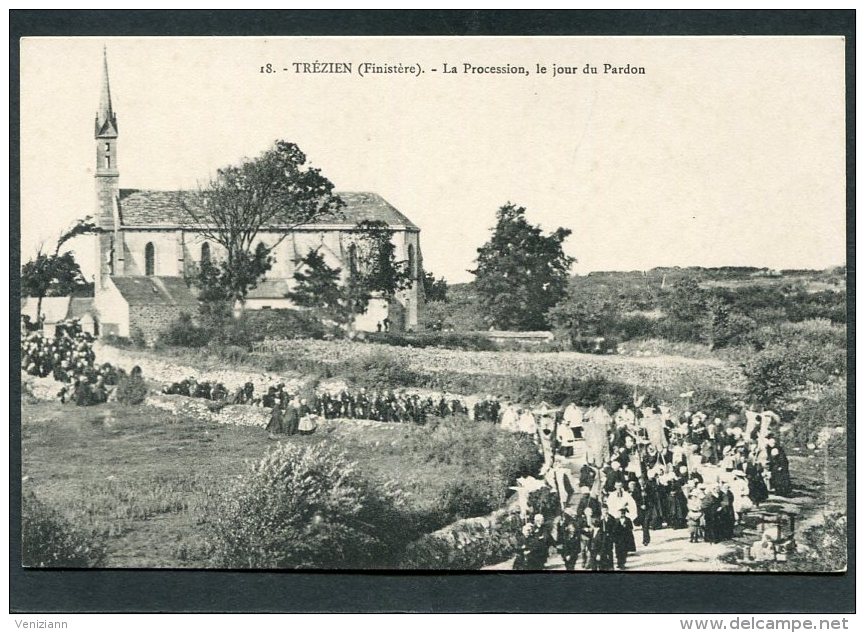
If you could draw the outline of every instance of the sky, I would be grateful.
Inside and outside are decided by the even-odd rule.
[[[824,268],[845,262],[845,159],[843,38],[742,37],[330,38],[26,38],[21,47],[21,261],[31,258],[41,244],[50,249],[63,229],[95,210],[93,121],[99,98],[103,47],[107,48],[113,104],[119,124],[118,157],[121,187],[163,189],[194,187],[221,167],[264,152],[277,138],[295,142],[341,191],[377,191],[420,227],[424,268],[455,283],[469,281],[477,249],[488,239],[497,208],[509,202],[526,207],[528,220],[550,231],[562,225],[572,230],[564,251],[577,259],[573,271],[642,270],[658,266],[753,266],[775,268]],[[295,63],[351,62],[352,74],[295,73]],[[421,67],[422,74],[357,74],[362,62]],[[92,274],[95,257],[88,237],[71,244],[87,276]],[[463,72],[465,63],[475,67],[524,66],[529,75]],[[645,67],[645,74],[604,74],[604,65]],[[577,73],[552,75],[554,65],[576,68]],[[598,68],[598,74],[582,73],[587,64]],[[276,73],[260,72],[270,62]]]

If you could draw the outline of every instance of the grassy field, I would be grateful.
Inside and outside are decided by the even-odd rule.
[[[22,429],[24,491],[33,491],[40,500],[52,506],[77,525],[107,537],[109,567],[201,567],[207,564],[201,553],[207,510],[218,494],[246,471],[246,462],[259,459],[273,442],[263,429],[206,423],[187,418],[176,419],[163,411],[145,406],[100,405],[93,407],[74,407],[46,401],[23,406]],[[424,434],[429,434],[429,428],[397,424],[329,422],[312,436],[294,436],[283,441],[305,443],[322,441],[332,443],[346,452],[369,478],[378,480],[397,479],[416,515],[432,512],[444,488],[469,476],[463,463],[429,463],[422,451]]]

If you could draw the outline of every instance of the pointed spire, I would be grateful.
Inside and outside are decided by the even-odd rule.
[[[117,132],[117,127],[116,116],[113,110],[111,99],[107,57],[107,47],[103,46],[103,72],[101,86],[99,108],[96,117],[96,136],[116,136]]]

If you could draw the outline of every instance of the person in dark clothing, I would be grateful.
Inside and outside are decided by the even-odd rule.
[[[644,512],[644,540],[646,536],[646,528],[653,530],[661,529],[664,516],[660,494],[656,479],[648,479],[644,476],[640,476],[638,480],[638,487],[645,507]]]
[[[590,491],[587,487],[582,487],[580,491],[580,498],[577,505],[576,512],[578,517],[583,515],[586,509],[590,510],[593,517],[600,517],[601,513],[601,503],[594,491]]]
[[[603,505],[600,519],[598,523],[599,531],[602,536],[601,546],[596,555],[596,563],[595,570],[612,570],[614,567],[614,551],[615,543],[619,529],[619,524],[609,513],[607,507]]]
[[[763,465],[756,461],[750,458],[745,465],[745,472],[748,483],[748,495],[754,505],[757,506],[764,502],[768,497],[768,491],[764,477]]]
[[[774,437],[769,437],[767,441],[767,446],[769,454],[768,462],[770,474],[770,483],[773,493],[786,497],[792,495],[792,486],[789,471],[789,462],[785,450],[776,441]]]
[[[577,525],[579,532],[581,543],[581,558],[583,569],[589,569],[592,563],[591,550],[591,544],[593,533],[597,519],[593,515],[591,509],[587,508],[582,513],[577,515]]]
[[[592,518],[592,526],[589,531],[589,564],[588,568],[592,571],[605,571],[613,569],[613,545],[612,532],[609,530],[604,530],[601,525],[600,519]]]
[[[579,474],[579,488],[586,487],[591,489],[594,484],[597,474],[596,470],[590,464],[586,463],[581,466]]]
[[[616,531],[614,535],[614,544],[617,570],[624,570],[628,553],[636,552],[636,548],[633,530],[633,523],[629,517],[627,508],[621,508]]]
[[[271,435],[283,432],[283,415],[282,411],[278,406],[272,407],[270,418],[266,429]]]
[[[642,543],[644,546],[649,544],[651,540],[649,523],[647,519],[647,506],[644,500],[643,491],[638,481],[629,481],[628,486],[628,491],[636,503],[637,511],[637,516],[633,521],[634,525],[640,527],[642,532]]]
[[[708,490],[702,502],[702,506],[704,525],[704,541],[710,543],[716,543],[720,541],[719,527],[720,495],[718,489]]]
[[[717,516],[717,537],[719,542],[730,540],[734,537],[735,515],[733,504],[733,494],[730,490],[728,484],[722,484],[719,494],[719,504]]]
[[[535,514],[533,523],[528,525],[524,529],[521,547],[514,565],[514,569],[539,571],[543,570],[548,558],[550,546],[554,544],[545,524],[545,520],[543,514]]]
[[[568,571],[573,571],[580,556],[581,550],[581,544],[580,531],[575,520],[567,520],[561,525],[558,536],[558,548],[565,566]]]

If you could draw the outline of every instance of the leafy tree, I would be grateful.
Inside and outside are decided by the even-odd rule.
[[[616,304],[608,294],[601,292],[590,294],[575,292],[569,292],[565,299],[550,309],[547,314],[547,319],[552,326],[571,340],[571,344],[576,344],[580,338],[590,336],[607,336],[611,335],[617,313]]]
[[[296,144],[278,140],[273,147],[254,159],[244,159],[240,165],[223,167],[208,184],[192,194],[180,194],[176,203],[194,222],[202,236],[223,247],[226,257],[212,266],[209,281],[218,284],[221,295],[243,304],[249,291],[263,278],[273,262],[272,252],[289,234],[290,229],[337,213],[344,204],[333,192],[334,185],[316,169],[306,165],[307,157]],[[256,243],[259,234],[277,228],[280,236],[271,244]]]
[[[438,279],[430,272],[426,272],[422,279],[425,299],[429,302],[443,302],[447,301],[447,295],[448,287],[447,282],[444,277]]]
[[[320,318],[331,320],[341,325],[348,325],[353,319],[354,315],[365,311],[370,295],[351,276],[345,285],[340,284],[341,268],[330,268],[321,253],[313,248],[299,261],[304,265],[293,275],[297,284],[295,290],[286,295],[297,305],[314,309]]]
[[[412,271],[409,270],[407,261],[397,261],[396,256],[396,247],[393,241],[394,231],[384,222],[376,220],[365,220],[358,223],[354,230],[354,244],[356,256],[354,269],[350,271],[350,277],[357,287],[368,293],[376,293],[390,301],[397,291],[410,289],[414,282]]]
[[[478,249],[477,268],[469,272],[476,275],[476,288],[491,323],[500,328],[525,330],[544,329],[547,325],[546,312],[561,300],[566,291],[570,266],[574,260],[563,253],[562,244],[572,231],[560,227],[549,235],[544,235],[539,227],[531,225],[525,218],[526,208],[507,203],[497,211],[497,223],[488,242]]]
[[[85,283],[82,273],[78,264],[75,260],[72,252],[67,252],[61,255],[46,255],[40,252],[34,259],[24,264],[21,273],[21,291],[23,296],[37,297],[37,322],[41,321],[41,307],[43,298],[47,296],[64,296],[68,295]]]
[[[35,259],[29,261],[22,267],[21,278],[21,288],[22,296],[37,298],[37,325],[41,319],[41,307],[43,298],[47,296],[67,296],[87,286],[79,265],[75,260],[72,252],[60,253],[61,247],[74,238],[82,235],[98,233],[99,229],[92,221],[91,215],[78,220],[61,234],[51,255],[44,255],[40,248]]]

